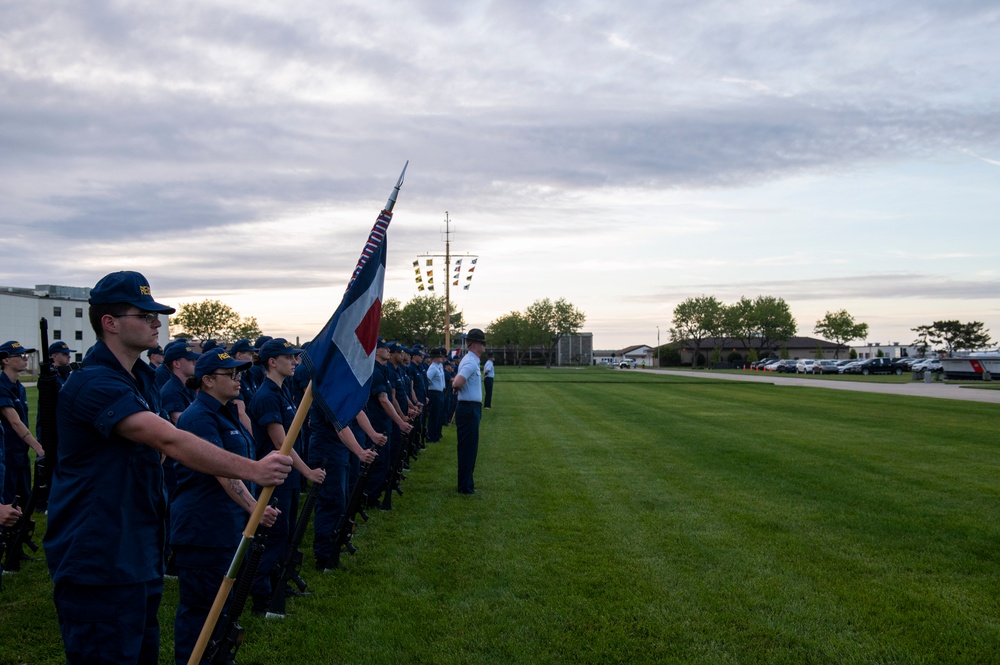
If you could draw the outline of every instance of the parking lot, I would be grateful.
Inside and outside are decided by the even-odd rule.
[[[1000,390],[980,389],[942,382],[925,383],[920,381],[905,383],[879,383],[862,381],[825,381],[818,379],[798,378],[794,375],[746,373],[724,373],[708,371],[698,371],[662,369],[660,370],[646,370],[662,374],[674,374],[699,378],[767,383],[778,385],[784,385],[891,394],[994,403],[1000,404]]]

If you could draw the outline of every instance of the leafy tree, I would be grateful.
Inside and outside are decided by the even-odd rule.
[[[778,342],[784,342],[796,334],[797,325],[788,305],[784,299],[771,296],[760,296],[754,301],[753,320],[757,334],[761,342],[760,349],[771,349]]]
[[[724,309],[724,324],[728,334],[742,342],[745,348],[750,349],[756,347],[760,356],[764,356],[776,348],[779,342],[786,341],[795,334],[797,327],[787,302],[782,299],[771,296],[760,296],[752,301],[744,296],[738,301]]]
[[[263,333],[255,317],[246,317],[239,320],[237,324],[225,330],[224,334],[224,339],[228,342],[234,342],[242,338],[246,338],[252,341],[263,334]]]
[[[513,311],[500,317],[489,324],[486,330],[487,338],[492,348],[502,348],[504,355],[504,364],[508,364],[507,352],[513,353],[515,365],[520,366],[522,361],[522,351],[527,350],[531,345],[528,320],[519,312]]]
[[[523,315],[528,324],[528,332],[527,337],[531,344],[539,344],[546,348],[546,368],[551,367],[552,356],[561,336],[575,334],[582,326],[585,320],[585,314],[563,298],[553,301],[547,298],[536,301],[526,308]]]
[[[956,320],[936,321],[929,325],[918,326],[912,329],[918,335],[914,343],[922,355],[926,352],[930,345],[943,345],[943,351],[950,355],[959,350],[975,350],[989,346],[991,338],[982,322],[974,322],[963,323]]]
[[[380,325],[380,335],[388,340],[397,340],[406,344],[419,343],[429,346],[442,346],[444,342],[444,320],[446,299],[442,296],[416,296],[403,306],[398,299],[388,299],[383,303]],[[450,318],[451,336],[458,334],[464,326],[462,314],[458,312],[452,312]]]
[[[725,309],[721,302],[714,296],[704,296],[687,298],[676,306],[669,334],[672,341],[689,343],[693,348],[693,357],[692,366],[696,368],[701,346],[705,339],[715,336],[724,326]]]
[[[181,329],[173,335],[176,337],[181,335],[202,339],[218,339],[229,343],[243,337],[253,338],[260,335],[259,327],[255,318],[251,317],[244,319],[232,308],[220,301],[209,299],[199,302],[181,304],[177,313],[171,317],[171,323]]]
[[[856,323],[851,315],[845,309],[837,312],[827,312],[823,319],[816,322],[814,332],[836,343],[838,347],[835,351],[835,358],[839,357],[839,346],[844,345],[848,342],[866,337],[869,329],[867,323]]]

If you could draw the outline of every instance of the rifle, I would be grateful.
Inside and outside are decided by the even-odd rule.
[[[38,546],[33,540],[35,525],[33,517],[37,505],[43,497],[47,497],[56,453],[57,438],[55,413],[59,389],[58,374],[53,365],[48,350],[48,330],[47,321],[43,316],[39,322],[42,358],[38,383],[38,422],[42,445],[45,452],[44,456],[35,460],[32,488],[27,502],[17,523],[9,531],[4,567],[11,571],[20,571],[22,561],[25,557],[24,546],[28,547],[33,553],[38,551]]]
[[[0,590],[2,590],[2,580],[4,569],[2,564],[4,553],[11,545],[15,532],[13,527],[4,527],[0,529]],[[21,498],[16,495],[11,505],[13,509],[16,508]]]
[[[364,509],[368,501],[367,488],[368,481],[371,474],[372,464],[363,464],[358,479],[334,533],[334,554],[332,560],[332,567],[338,567],[342,549],[346,549],[353,556],[357,550],[352,543],[353,536],[356,525],[356,519],[359,514],[366,522],[370,517]]]
[[[303,559],[303,555],[299,548],[303,540],[317,500],[321,485],[313,483],[308,493],[296,523],[296,528],[289,542],[285,556],[279,565],[273,580],[274,587],[267,611],[274,614],[284,615],[286,611],[286,602],[289,583],[294,583],[300,592],[306,592],[307,584],[300,575]],[[324,468],[327,462],[324,458],[319,468]]]
[[[385,493],[380,508],[383,510],[392,510],[392,493],[395,492],[401,496],[403,493],[399,483],[407,478],[403,473],[407,453],[410,445],[411,435],[407,435],[401,442],[399,446],[394,450],[386,480]]]
[[[265,547],[264,542],[267,529],[259,526],[250,545],[249,554],[242,567],[235,585],[235,589],[227,611],[218,624],[217,638],[210,641],[205,652],[205,659],[213,665],[229,665],[235,662],[235,654],[244,641],[245,631],[238,621],[246,605]]]

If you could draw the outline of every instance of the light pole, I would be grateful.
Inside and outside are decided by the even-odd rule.
[[[661,327],[657,326],[657,368],[661,368],[661,356],[660,335],[660,328]]]

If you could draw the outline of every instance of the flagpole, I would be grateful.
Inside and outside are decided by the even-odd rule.
[[[263,487],[256,506],[249,519],[232,562],[222,582],[187,665],[198,665],[201,660],[211,638],[244,558],[273,493],[275,487]],[[292,448],[301,430],[313,401],[312,384],[311,379],[306,388],[279,452],[287,456],[291,454]],[[383,211],[390,216],[403,181],[408,164],[408,159],[405,165]],[[365,256],[363,252],[359,265],[359,270]]]

